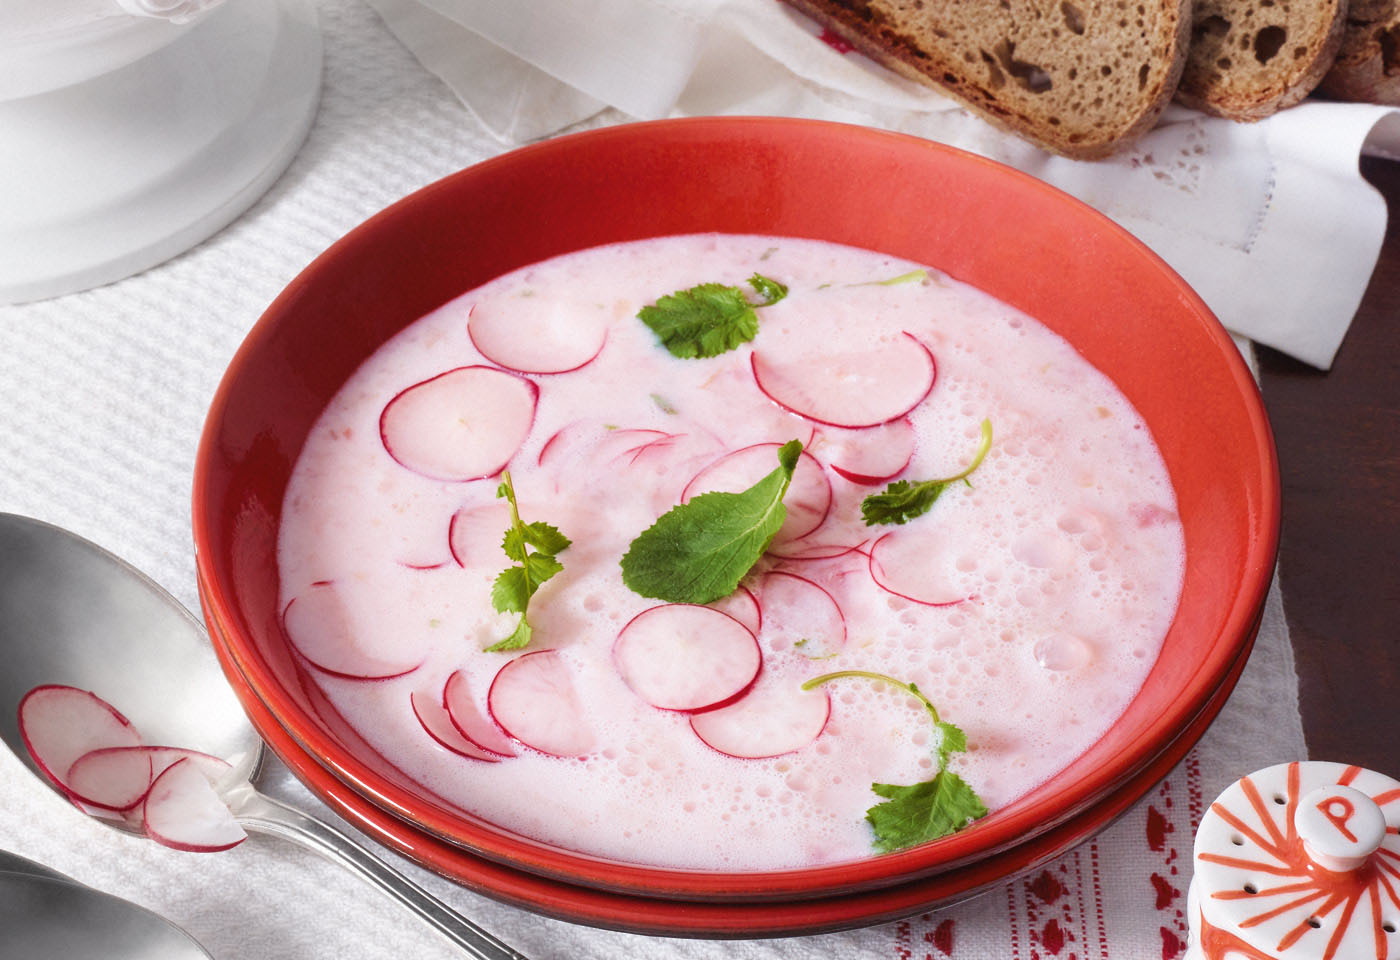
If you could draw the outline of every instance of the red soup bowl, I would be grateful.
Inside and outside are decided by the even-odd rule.
[[[1255,383],[1227,334],[1192,290],[1141,243],[1090,208],[1041,182],[990,161],[919,139],[844,125],[766,118],[704,118],[613,127],[532,145],[456,173],[400,201],[349,233],[303,271],[258,321],[232,362],[214,398],[195,467],[193,525],[206,616],[235,688],[247,707],[273,717],[299,751],[365,803],[448,845],[520,872],[590,889],[673,900],[749,902],[828,898],[894,887],[983,862],[1086,814],[1113,797],[1150,788],[1144,776],[1165,753],[1182,751],[1202,733],[1198,719],[1227,694],[1252,643],[1274,564],[1280,513],[1275,451]],[[1140,692],[1103,738],[1051,780],[958,834],[892,854],[808,868],[746,872],[661,868],[609,860],[533,840],[462,812],[397,770],[341,721],[289,644],[279,622],[276,540],[289,475],[313,423],[336,390],[379,345],[419,317],[491,278],[545,258],[606,243],[701,231],[814,238],[862,247],[936,267],[1040,319],[1113,380],[1146,421],[1165,460],[1184,526],[1187,561],[1181,600],[1159,656]]]

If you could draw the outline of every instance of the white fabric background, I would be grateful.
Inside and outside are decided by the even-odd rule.
[[[0,309],[0,510],[32,515],[90,537],[148,572],[190,607],[196,605],[189,514],[190,475],[204,412],[227,361],[262,309],[315,254],[369,215],[418,186],[504,149],[499,139],[411,56],[361,0],[334,0],[321,9],[326,41],[326,87],[320,114],[304,150],[276,186],[240,220],[191,252],[140,276],[97,290],[42,303]],[[90,822],[40,784],[9,754],[0,750],[0,845],[160,912],[191,931],[219,958],[444,958],[457,955],[415,918],[351,876],[284,842],[255,839],[223,855],[181,854]],[[896,953],[902,934],[894,924],[823,937],[728,943],[664,940],[603,932],[549,920],[486,900],[417,871],[432,889],[533,958],[885,957]],[[1304,755],[1293,662],[1277,593],[1270,600],[1255,656],[1228,707],[1196,752],[1207,798],[1247,771]],[[959,920],[958,958],[1002,960],[1007,897],[992,894],[943,912]],[[1112,938],[1084,957],[1153,960],[1163,955],[1154,920],[1125,906],[1108,917]],[[1143,873],[1141,806],[1100,839],[1097,851],[1110,875]],[[276,792],[312,803],[294,783]],[[623,119],[613,111],[594,123]]]

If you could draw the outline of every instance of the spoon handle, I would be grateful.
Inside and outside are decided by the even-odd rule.
[[[355,872],[417,914],[475,960],[528,960],[524,956],[441,901],[371,853],[360,844],[335,828],[292,807],[250,789],[233,805],[237,818],[247,829],[292,840]]]

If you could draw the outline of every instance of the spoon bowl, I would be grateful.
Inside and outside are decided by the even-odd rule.
[[[258,792],[255,785],[267,771],[263,745],[229,687],[200,623],[164,589],[120,558],[65,530],[30,518],[0,513],[0,655],[7,667],[0,671],[0,740],[59,795],[67,796],[35,763],[18,728],[18,705],[28,691],[43,684],[64,684],[93,692],[128,717],[147,743],[196,749],[227,760],[234,769],[222,780],[221,796],[244,829],[293,839],[357,873],[412,910],[477,960],[526,960],[521,955],[432,896],[336,828]],[[110,826],[140,835],[140,828],[115,819],[101,820]],[[23,956],[83,955],[39,952]]]
[[[4,931],[0,957],[61,957],[72,960],[210,960],[210,954],[183,930],[156,914],[120,898],[61,879],[24,873],[0,873],[0,930]]]

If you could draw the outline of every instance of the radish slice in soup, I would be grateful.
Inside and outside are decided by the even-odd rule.
[[[139,745],[142,738],[128,720],[109,704],[89,691],[62,685],[43,685],[30,690],[17,707],[20,733],[34,761],[47,776],[70,794],[66,778],[74,763],[87,753],[100,748]]]
[[[512,521],[509,503],[504,500],[496,500],[482,505],[458,510],[453,516],[449,525],[448,538],[451,556],[459,567],[502,567],[509,563],[501,546],[504,533],[510,526]]]
[[[845,617],[836,601],[828,591],[808,578],[783,571],[773,571],[764,576],[760,585],[760,594],[767,615],[762,636],[768,648],[775,651],[794,650],[809,658],[820,658],[838,653],[845,647],[847,636]]]
[[[214,852],[231,848],[246,839],[246,833],[214,790],[206,776],[191,759],[181,759],[162,772],[153,783],[143,805],[146,835],[157,842],[175,849],[193,852]]]
[[[514,374],[486,366],[460,367],[404,389],[385,406],[380,418],[380,434],[385,449],[401,465],[428,478],[447,481],[467,481],[496,475],[507,465],[525,439],[533,423],[539,389],[532,382]]]
[[[831,485],[818,461],[804,451],[800,457],[790,486],[783,500],[787,516],[773,543],[782,544],[805,536],[823,523],[830,509],[832,494]],[[681,495],[682,503],[704,493],[715,491],[737,493],[746,490],[777,468],[779,443],[760,443],[729,453],[702,469],[686,486]]]
[[[931,352],[918,339],[905,332],[888,341],[838,354],[818,353],[804,349],[755,350],[751,357],[752,372],[759,389],[781,407],[816,422],[838,427],[857,428],[876,426],[903,417],[926,398],[934,384],[937,369]]]
[[[648,609],[637,615],[619,632],[612,655],[623,680],[638,696],[655,707],[673,710],[699,710],[719,704],[741,693],[753,682],[761,664],[761,654],[753,633],[735,618],[708,607],[688,604],[667,604]]]
[[[584,713],[567,666],[555,650],[542,650],[526,654],[507,663],[495,676],[487,696],[488,711],[503,730],[518,741],[540,752],[557,756],[581,756],[595,747],[595,737],[584,721]]]
[[[514,297],[509,299],[494,299],[472,307],[467,328],[472,343],[485,358],[503,367],[525,373],[549,374],[573,371],[588,364],[601,352],[607,337],[607,314],[593,304],[576,304],[543,297]]]
[[[131,810],[143,800],[153,781],[170,766],[179,761],[188,760],[212,782],[217,781],[232,768],[227,761],[211,755],[182,748],[162,746],[130,746],[98,749],[83,755],[72,765],[68,773],[68,780],[75,799],[110,810],[123,811]]]
[[[761,606],[752,592],[746,587],[741,585],[733,594],[707,605],[711,608],[727,614],[737,620],[757,636],[762,626],[763,619]]]
[[[892,421],[865,429],[851,430],[828,427],[821,432],[820,452],[832,470],[852,483],[867,485],[880,484],[892,479],[907,468],[914,453],[916,437],[913,425],[906,416]]]
[[[507,757],[515,756],[516,752],[509,739],[478,707],[471,693],[465,673],[459,670],[450,675],[444,687],[443,703],[452,724],[462,736],[483,750]]]
[[[956,582],[953,558],[948,555],[944,539],[906,530],[884,534],[871,546],[868,565],[871,576],[880,587],[897,596],[926,606],[949,606],[969,599]]]
[[[817,738],[825,727],[830,715],[830,699],[825,689],[802,691],[796,678],[784,678],[783,682],[762,683],[734,703],[713,710],[695,714],[691,718],[691,728],[701,740],[717,751],[738,758],[760,759],[792,752],[806,746]]]
[[[470,759],[495,762],[501,758],[497,755],[482,749],[462,736],[451,720],[447,711],[435,697],[414,691],[410,696],[410,703],[415,716],[424,730],[435,742],[454,753]]]
[[[422,659],[420,651],[399,649],[404,636],[397,633],[389,638],[368,639],[353,632],[342,598],[333,583],[321,582],[308,587],[290,601],[283,614],[284,628],[294,648],[311,664],[321,670],[346,679],[377,680],[400,676],[418,668]]]

